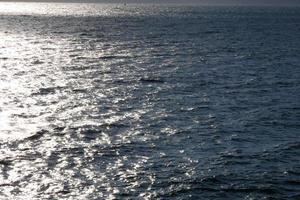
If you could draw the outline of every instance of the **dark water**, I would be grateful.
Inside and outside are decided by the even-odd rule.
[[[1,199],[231,199],[300,199],[300,90],[300,8],[290,8],[202,7],[81,4],[1,4],[0,9],[0,191]]]

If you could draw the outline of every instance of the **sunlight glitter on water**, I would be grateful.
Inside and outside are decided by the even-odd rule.
[[[0,103],[1,108],[0,115],[1,121],[0,134],[1,139],[22,139],[27,137],[38,130],[38,127],[44,122],[40,119],[35,119],[31,117],[36,113],[39,112],[39,107],[32,107],[31,105],[35,102],[34,99],[28,97],[31,93],[31,89],[28,85],[28,83],[34,85],[35,83],[28,80],[33,78],[32,74],[28,74],[26,67],[28,63],[25,59],[27,58],[26,53],[29,52],[24,51],[24,47],[34,49],[34,46],[29,44],[29,43],[21,38],[18,38],[15,34],[3,33],[2,31],[0,35],[2,39],[1,41],[0,56],[1,54],[0,63],[1,67],[0,72],[0,92],[1,96]]]
[[[109,16],[117,13],[121,14],[123,10],[119,10],[120,4],[115,4],[108,5],[104,4],[95,4],[87,3],[89,4],[70,3],[66,4],[58,3],[51,3],[51,5],[48,3],[32,3],[28,2],[24,3],[18,2],[19,3],[7,2],[1,2],[0,10],[0,14],[9,15],[37,15],[52,16],[50,15],[57,16],[96,16],[94,15],[101,16]],[[112,6],[113,5],[115,9],[112,9]]]

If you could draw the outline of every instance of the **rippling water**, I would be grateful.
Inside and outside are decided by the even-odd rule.
[[[1,199],[300,199],[300,98],[300,37],[300,8],[263,8],[199,7],[135,5],[6,3],[5,3],[0,3],[0,193]]]

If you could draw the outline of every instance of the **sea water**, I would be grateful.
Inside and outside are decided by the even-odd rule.
[[[251,7],[214,7],[167,5],[152,5],[36,3],[0,3],[0,199],[231,199],[300,199],[300,191],[300,8]]]

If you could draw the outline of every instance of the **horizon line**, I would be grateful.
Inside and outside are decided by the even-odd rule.
[[[135,5],[144,4],[149,5],[147,4],[156,5],[185,5],[190,6],[188,5],[209,6],[227,6],[248,7],[300,7],[300,3],[298,4],[279,4],[261,3],[257,4],[253,3],[214,3],[194,2],[174,2],[170,1],[162,2],[154,1],[150,2],[146,1],[142,2],[134,1],[131,0],[122,2],[116,1],[103,1],[91,0],[85,1],[77,0],[79,1],[73,0],[68,1],[54,0],[16,0],[18,1],[10,0],[6,0],[4,1],[0,0],[0,3],[73,3],[100,4],[124,4]]]

